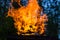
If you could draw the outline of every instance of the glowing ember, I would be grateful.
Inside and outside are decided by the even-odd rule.
[[[47,17],[46,14],[44,14],[41,16],[42,9],[38,4],[37,0],[28,0],[28,2],[27,6],[21,6],[20,8],[16,9],[13,7],[8,11],[8,16],[12,17],[15,22],[14,21],[15,28],[19,31],[16,33],[21,34],[25,33],[28,35],[30,35],[26,33],[31,33],[34,35],[34,33],[43,34],[45,30],[45,22],[47,21]],[[16,1],[19,2],[21,1],[19,0]],[[17,4],[21,5],[19,3]]]

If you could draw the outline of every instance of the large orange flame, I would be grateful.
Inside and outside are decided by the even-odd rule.
[[[47,17],[46,14],[44,14],[41,16],[42,9],[38,4],[37,0],[28,0],[28,2],[27,6],[21,6],[20,8],[16,9],[14,9],[14,7],[9,10],[8,12],[8,16],[12,17],[15,22],[14,21],[15,28],[16,28],[18,32],[16,33],[20,34],[25,33],[32,32],[32,35],[34,33],[43,34],[45,30],[45,22],[47,21]],[[20,2],[20,0],[17,0],[17,2]]]

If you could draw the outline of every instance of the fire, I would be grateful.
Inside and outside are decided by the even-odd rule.
[[[21,6],[20,8],[16,9],[13,7],[10,9],[9,8],[8,15],[9,16],[13,18],[15,27],[17,30],[18,31],[17,34],[28,33],[32,32],[30,33],[34,34],[33,33],[43,34],[45,31],[45,22],[47,21],[47,17],[46,14],[43,14],[41,17],[42,7],[39,6],[37,0],[28,0],[28,2],[27,6]],[[19,2],[21,1],[19,0],[16,1]],[[17,4],[21,5],[19,3]]]

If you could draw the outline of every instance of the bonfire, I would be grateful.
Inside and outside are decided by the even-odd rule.
[[[47,21],[47,15],[43,13],[43,11],[42,7],[40,7],[37,0],[28,0],[28,4],[25,6],[21,6],[20,1],[21,0],[15,0],[18,4],[20,7],[16,9],[12,6],[12,3],[15,1],[13,0],[11,2],[11,6],[13,7],[9,8],[8,15],[9,16],[13,18],[14,22],[14,26],[17,30],[17,34],[20,35],[20,34],[25,35],[25,34],[28,35],[35,35],[36,33],[39,34],[43,34],[45,31],[45,24],[46,26],[45,22]]]

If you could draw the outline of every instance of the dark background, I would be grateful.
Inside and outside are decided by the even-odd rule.
[[[41,0],[38,0],[39,5],[43,8],[43,12],[46,13],[48,17],[48,22],[47,23],[48,24],[46,28],[46,31],[45,34],[50,37],[55,37],[55,38],[58,37],[58,39],[60,39],[60,34],[59,33],[60,33],[60,0],[43,0],[41,1]],[[6,40],[8,36],[9,37],[10,36],[12,37],[11,35],[14,35],[15,36],[15,35],[18,35],[16,34],[16,29],[14,28],[13,22],[14,22],[13,19],[11,17],[6,17],[7,16],[8,9],[10,7],[11,0],[0,0],[0,40]],[[26,6],[28,1],[27,0],[21,0],[21,4],[22,6]],[[18,8],[19,5],[15,3],[12,5],[15,6],[15,8]],[[16,5],[16,6],[15,5]],[[39,37],[38,38],[39,38]]]

